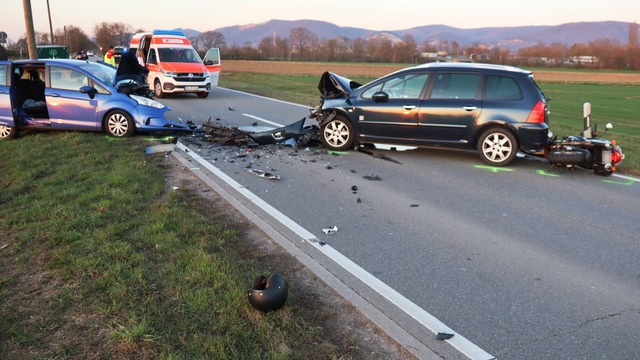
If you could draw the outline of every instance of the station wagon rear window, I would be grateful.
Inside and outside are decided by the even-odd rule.
[[[485,78],[483,100],[500,100],[504,101],[515,100],[521,100],[523,96],[520,88],[514,78],[496,75],[487,75]]]
[[[439,73],[435,80],[435,84],[432,91],[431,98],[434,99],[475,99],[477,95],[480,82],[480,74],[448,73]]]

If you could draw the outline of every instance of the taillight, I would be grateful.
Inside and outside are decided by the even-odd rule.
[[[612,162],[613,164],[617,164],[621,162],[623,158],[622,153],[616,149],[613,149],[612,152]]]
[[[532,110],[528,117],[526,121],[528,123],[544,123],[545,121],[545,106],[543,102],[542,101],[538,101]]]

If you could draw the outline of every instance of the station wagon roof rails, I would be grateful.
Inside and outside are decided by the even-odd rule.
[[[530,72],[517,67],[497,64],[478,63],[458,62],[433,62],[417,65],[417,67],[422,68],[446,68],[469,69],[491,69],[507,71],[525,73],[530,73]]]

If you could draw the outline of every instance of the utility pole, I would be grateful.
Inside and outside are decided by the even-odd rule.
[[[47,6],[48,14],[50,29],[50,33],[51,37],[50,40],[50,44],[55,44],[54,37],[54,35],[52,25],[51,15],[49,3],[49,0],[47,0]]]
[[[23,0],[23,5],[25,22],[26,32],[27,41],[29,54],[29,58],[33,60],[37,58],[37,54],[35,36],[31,6],[30,0]]]

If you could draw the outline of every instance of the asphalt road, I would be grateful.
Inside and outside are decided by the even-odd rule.
[[[519,158],[508,168],[485,167],[474,152],[425,149],[406,151],[374,150],[372,154],[355,151],[332,155],[322,151],[273,146],[259,147],[252,152],[205,142],[188,148],[316,237],[397,293],[389,296],[385,287],[366,279],[370,286],[380,287],[380,294],[354,282],[354,288],[423,343],[445,358],[458,357],[433,341],[435,328],[442,325],[478,348],[466,353],[466,343],[457,347],[466,356],[506,359],[637,359],[640,352],[640,183],[634,178],[596,176],[587,171],[558,169],[538,160]],[[185,95],[160,100],[174,109],[169,117],[234,126],[274,127],[288,124],[308,115],[308,108],[216,88],[207,100]],[[434,326],[421,322],[425,315],[413,316],[414,306],[437,319]],[[281,180],[267,180],[250,172],[257,169],[279,175]],[[322,230],[336,226],[338,231],[328,236]]]

